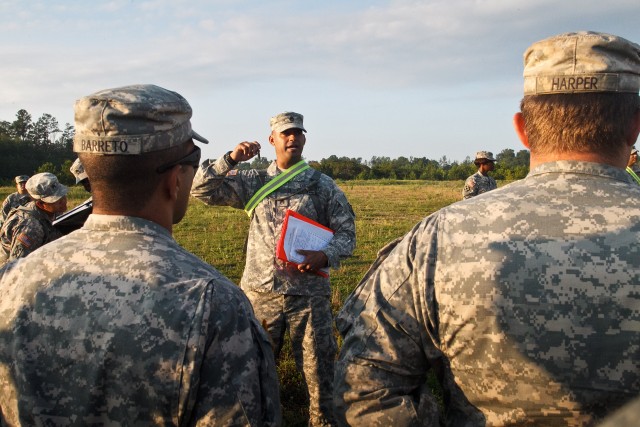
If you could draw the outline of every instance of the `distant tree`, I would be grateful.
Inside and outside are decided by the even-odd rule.
[[[256,156],[249,162],[242,162],[238,164],[237,169],[241,170],[258,169],[258,170],[263,169],[267,169],[271,162],[266,157],[261,157],[260,159]]]
[[[524,166],[528,168],[530,164],[530,151],[528,150],[520,150],[516,155],[516,165],[520,166]]]
[[[466,163],[459,164],[454,161],[446,173],[446,178],[449,180],[464,180],[471,175],[475,173],[477,169],[474,164],[470,162]]]
[[[250,165],[252,169],[267,169],[271,162],[268,158],[264,157],[254,157]]]
[[[496,155],[496,166],[503,167],[507,169],[513,167],[515,163],[515,154],[513,149],[505,149]]]
[[[16,120],[11,124],[11,136],[12,136],[21,140],[25,140],[30,132],[33,125],[30,114],[26,110],[22,109],[17,112],[16,116]]]
[[[66,161],[75,160],[76,156],[72,151],[74,131],[73,127],[67,123],[61,131],[57,119],[50,114],[44,113],[34,124],[31,114],[22,108],[16,114],[16,119],[12,122],[0,121],[0,180],[7,182],[17,175],[24,174],[30,175],[42,171],[64,171]]]
[[[427,180],[441,181],[445,179],[445,171],[440,167],[440,163],[434,160],[428,162],[425,166],[423,171],[420,176],[420,179]]]
[[[395,179],[394,165],[389,157],[372,157],[370,164],[372,178],[377,179]]]
[[[395,179],[409,179],[408,177],[411,171],[411,163],[409,159],[403,156],[401,156],[396,159],[392,161],[392,170],[396,177]]]
[[[74,161],[67,158],[62,164],[60,168],[60,172],[57,177],[63,184],[68,185],[75,185],[75,176],[71,173],[70,169]]]
[[[515,180],[524,178],[527,174],[529,170],[529,160],[530,158],[528,150],[520,150],[517,154],[511,149],[503,149],[496,157],[496,164],[495,171],[493,175],[496,179],[505,180]]]
[[[37,145],[42,145],[46,146],[54,144],[56,141],[50,138],[55,138],[55,134],[61,132],[58,128],[58,121],[52,115],[44,113],[31,127],[31,128],[27,134],[29,140]]]
[[[11,136],[11,123],[7,121],[0,121],[0,139],[4,140],[5,139],[9,139]]]
[[[362,164],[362,158],[357,158],[339,157],[333,155],[328,158],[324,158],[319,162],[313,162],[315,165],[310,164],[319,171],[335,179],[349,180],[357,178],[368,167]]]
[[[62,145],[64,149],[69,151],[73,151],[73,138],[75,134],[75,130],[73,126],[68,123],[65,123],[65,127],[62,131],[60,138],[55,143]]]
[[[41,173],[48,172],[53,174],[57,176],[58,171],[56,167],[53,163],[49,162],[45,162],[36,169],[35,173]]]
[[[443,156],[439,161],[440,167],[445,170],[450,166],[450,163],[446,156]]]
[[[364,165],[363,164],[364,169],[356,176],[356,179],[361,180],[367,180],[372,179],[371,169],[368,166]]]

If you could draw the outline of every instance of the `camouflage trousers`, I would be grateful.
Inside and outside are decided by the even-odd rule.
[[[276,359],[279,357],[285,334],[288,329],[296,365],[303,376],[306,383],[310,402],[309,413],[309,425],[314,426],[335,425],[333,413],[333,387],[334,365],[337,348],[333,331],[333,321],[329,296],[310,296],[286,295],[248,291],[247,295],[253,306],[257,319],[265,326],[271,338]]]

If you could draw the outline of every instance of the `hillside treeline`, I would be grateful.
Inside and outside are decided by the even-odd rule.
[[[41,172],[54,172],[62,182],[67,183],[75,182],[69,168],[76,157],[72,150],[74,130],[72,126],[67,123],[61,130],[56,118],[46,113],[34,121],[30,113],[22,109],[17,112],[16,117],[12,122],[0,120],[0,181],[4,184],[12,183],[14,177],[21,174],[31,175]]]
[[[72,151],[74,128],[67,123],[61,130],[56,118],[46,113],[35,121],[26,110],[22,109],[17,112],[15,121],[0,121],[0,183],[11,186],[13,177],[22,174],[30,175],[41,172],[53,172],[63,183],[70,184],[75,182],[69,169],[76,156]],[[393,159],[386,157],[373,157],[368,161],[361,158],[340,157],[333,155],[319,161],[309,161],[311,166],[335,179],[346,180],[390,179],[399,180],[463,180],[477,170],[471,158],[467,157],[463,162],[449,161],[445,156],[439,160],[432,160],[425,157],[400,157]],[[505,149],[496,155],[497,162],[495,170],[492,175],[499,180],[514,180],[524,178],[529,170],[529,153],[526,149],[515,152],[511,149]],[[263,157],[252,162],[239,164],[239,168],[266,168],[270,162],[267,158]]]

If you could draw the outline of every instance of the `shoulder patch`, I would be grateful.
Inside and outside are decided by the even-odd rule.
[[[238,171],[237,169],[231,169],[233,170],[229,170],[226,175],[229,176],[233,176],[237,175]]]
[[[32,240],[30,239],[28,235],[24,233],[20,233],[16,238],[23,246],[30,249],[33,244]]]

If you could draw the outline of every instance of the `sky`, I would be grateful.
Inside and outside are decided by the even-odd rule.
[[[505,149],[524,150],[512,129],[512,119],[522,97],[522,54],[531,43],[562,32],[589,30],[613,33],[640,44],[640,2],[636,0],[391,0],[387,1],[327,0],[318,1],[258,0],[41,0],[0,0],[0,120],[13,121],[19,109],[28,110],[34,121],[45,113],[53,115],[62,126],[73,123],[73,104],[77,99],[102,89],[142,83],[155,84],[183,94],[193,108],[192,127],[211,142],[202,149],[204,158],[216,158],[243,141],[260,141],[264,157],[274,159],[274,150],[268,143],[270,117],[286,110],[303,114],[307,137],[304,158],[317,161],[332,155],[369,160],[373,157],[424,157],[436,160],[463,161],[481,149],[498,153]]]

